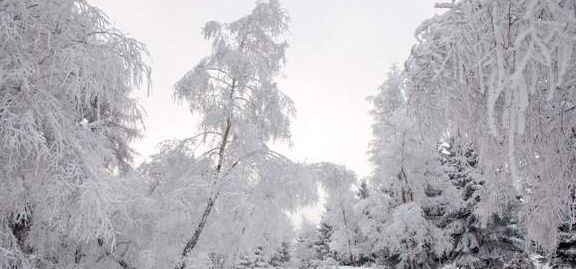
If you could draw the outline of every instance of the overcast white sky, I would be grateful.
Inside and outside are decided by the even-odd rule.
[[[366,154],[368,144],[371,138],[371,119],[368,113],[370,106],[365,100],[382,83],[389,68],[393,63],[401,63],[406,58],[415,39],[413,34],[416,27],[425,19],[438,12],[432,5],[439,0],[283,0],[283,7],[290,13],[291,27],[288,39],[290,44],[284,76],[280,81],[280,86],[295,102],[298,112],[293,124],[293,148],[280,147],[279,151],[294,159],[308,162],[327,161],[346,165],[363,177],[371,173]],[[172,103],[172,85],[209,52],[209,43],[202,39],[200,32],[205,22],[212,20],[227,22],[248,14],[254,6],[255,0],[89,0],[90,3],[102,9],[119,29],[146,44],[150,50],[153,72],[153,87],[151,95],[140,94],[143,106],[147,112],[145,138],[134,145],[135,149],[145,157],[155,152],[156,145],[163,140],[187,137],[196,132],[195,123],[185,107]]]

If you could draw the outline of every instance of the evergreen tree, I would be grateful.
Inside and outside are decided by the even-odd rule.
[[[240,262],[235,267],[239,269],[262,268],[269,268],[273,265],[271,259],[262,246],[258,246],[252,253],[247,254],[242,257]]]
[[[319,264],[318,256],[314,247],[317,239],[317,230],[315,226],[304,219],[296,240],[296,243],[294,249],[294,258],[292,263],[295,267],[303,269],[309,268],[313,268]]]
[[[453,260],[455,265],[462,268],[481,268],[484,263],[478,256],[480,245],[480,239],[481,225],[478,218],[475,214],[480,197],[480,189],[483,183],[480,179],[480,175],[478,171],[478,157],[471,144],[465,144],[462,137],[457,136],[455,137],[450,137],[440,145],[439,150],[441,157],[441,162],[449,180],[459,191],[460,195],[458,198],[462,200],[461,206],[448,211],[442,220],[442,224],[447,230],[454,240],[454,248],[451,252],[450,259]]]
[[[368,225],[362,224],[366,235],[372,238],[372,245],[376,251],[378,262],[399,268],[433,268],[439,265],[447,250],[451,248],[451,242],[445,232],[437,226],[438,219],[454,199],[455,190],[442,176],[432,140],[420,134],[417,121],[410,116],[405,97],[405,87],[403,73],[393,68],[387,79],[379,89],[378,94],[371,98],[374,108],[371,112],[374,117],[373,131],[374,139],[371,145],[370,158],[375,167],[371,181],[376,191],[368,198],[373,201],[367,209]]]
[[[479,249],[478,256],[483,263],[484,268],[502,268],[510,263],[531,264],[528,255],[525,251],[526,247],[525,234],[518,217],[520,203],[517,201],[511,201],[500,213],[494,214],[487,220],[481,231],[479,241]]]
[[[571,185],[567,187],[570,189],[570,200],[572,201],[570,209],[564,215],[563,222],[558,229],[559,233],[558,238],[558,243],[553,263],[558,268],[576,268],[576,220],[574,216],[576,207],[574,206],[576,199],[576,185]],[[572,139],[576,144],[576,132],[573,132]]]
[[[335,256],[333,252],[330,247],[331,239],[334,229],[331,225],[325,222],[321,222],[317,230],[317,239],[314,243],[313,247],[316,253],[317,257],[320,262],[328,262],[334,260]]]
[[[556,250],[555,258],[553,262],[556,268],[576,268],[576,226],[573,221],[567,220],[564,224],[559,227],[559,231],[558,246]]]
[[[285,242],[282,242],[280,247],[274,253],[271,258],[270,264],[275,267],[287,267],[291,260],[290,249],[290,245],[288,242],[284,241]]]
[[[484,190],[484,183],[478,163],[479,156],[473,144],[465,142],[465,138],[457,135],[448,138],[439,148],[442,164],[450,181],[459,191],[460,206],[448,211],[442,219],[441,224],[450,234],[454,241],[454,248],[451,252],[450,258],[459,268],[503,268],[506,263],[515,261],[516,264],[526,259],[524,233],[521,229],[518,216],[520,201],[510,201],[506,207],[498,214],[490,214],[483,224],[478,213],[478,206]]]
[[[209,264],[209,269],[219,269],[224,268],[225,263],[223,255],[219,254],[215,252],[213,252],[208,255],[210,261]]]
[[[331,238],[334,232],[333,228],[329,223],[321,222],[318,228],[309,223],[305,222],[297,239],[295,254],[295,258],[297,259],[296,266],[303,269],[308,268],[323,268],[327,266],[337,266],[338,264],[336,260],[334,251],[330,248]]]
[[[367,199],[369,196],[368,184],[367,184],[366,180],[362,180],[358,188],[357,198],[361,200]]]
[[[356,266],[366,266],[375,261],[374,259],[373,250],[371,246],[369,238],[364,232],[364,223],[370,218],[370,214],[367,206],[368,200],[370,196],[370,191],[366,180],[362,180],[358,188],[356,196],[358,199],[354,206],[354,210],[357,224],[357,229],[355,232],[356,236],[355,237],[357,249],[357,255]]]

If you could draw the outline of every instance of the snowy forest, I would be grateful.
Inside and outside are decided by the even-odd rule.
[[[156,153],[138,164],[131,144],[145,134],[142,109],[133,91],[152,89],[150,56],[146,45],[117,29],[100,9],[84,0],[0,0],[0,269],[92,268],[96,269],[213,268],[373,268],[423,269],[524,268],[576,268],[576,0],[462,0],[437,3],[439,14],[422,22],[415,32],[416,41],[404,62],[394,65],[366,101],[371,105],[372,137],[365,150],[373,169],[368,177],[361,177],[344,165],[327,162],[303,162],[290,159],[273,148],[274,143],[291,144],[291,129],[297,105],[277,82],[287,62],[289,15],[279,0],[256,1],[251,12],[230,22],[208,21],[199,33],[212,50],[172,85],[174,104],[185,106],[199,121],[189,126],[196,134],[186,139],[168,140],[158,145]],[[308,221],[296,226],[289,216],[320,202],[323,209],[319,224]]]

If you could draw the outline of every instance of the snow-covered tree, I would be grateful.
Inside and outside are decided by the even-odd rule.
[[[342,166],[326,163],[319,163],[314,165],[317,174],[321,184],[325,190],[327,198],[325,208],[327,209],[322,218],[321,225],[330,225],[331,229],[329,240],[329,247],[336,260],[342,265],[356,265],[360,258],[359,243],[363,238],[358,225],[358,219],[354,207],[358,200],[353,188],[357,181],[356,175],[351,171]]]
[[[308,220],[304,219],[299,230],[296,238],[296,242],[294,248],[294,258],[292,262],[292,265],[298,268],[313,268],[319,264],[319,260],[316,252],[314,248],[317,236],[317,230],[315,226],[311,223]]]
[[[288,267],[291,261],[291,245],[289,242],[285,241],[281,243],[280,247],[278,247],[272,255],[271,260],[271,266],[278,267]]]
[[[466,141],[465,137],[455,135],[445,139],[440,148],[441,160],[451,183],[458,189],[462,201],[459,205],[446,213],[442,220],[442,224],[452,237],[454,241],[454,248],[451,252],[450,259],[461,268],[502,268],[506,262],[510,262],[514,259],[521,260],[527,260],[525,238],[523,229],[519,222],[519,210],[520,202],[516,200],[508,201],[508,207],[499,214],[495,213],[490,216],[482,223],[478,211],[478,205],[482,196],[482,192],[486,191],[481,169],[478,165],[479,157],[474,145]]]
[[[130,170],[131,151],[128,142],[138,136],[140,113],[135,101],[130,97],[130,92],[147,80],[149,69],[142,60],[146,52],[143,45],[110,26],[103,13],[82,0],[6,0],[0,2],[0,195],[0,268],[68,268],[72,267],[109,268],[113,266],[128,266],[114,251],[117,246],[117,222],[126,221],[123,206],[127,191],[117,176]]]
[[[190,221],[198,218],[203,212],[202,206],[209,197],[213,183],[205,177],[213,169],[211,159],[198,158],[194,152],[195,144],[188,140],[164,142],[161,151],[139,168],[140,180],[148,183],[141,203],[148,209],[140,211],[147,212],[141,221],[143,224],[138,233],[133,235],[142,250],[135,254],[139,267],[146,268],[170,267],[175,263],[182,246],[173,242],[181,242],[196,228],[190,225]],[[283,163],[276,164],[277,179],[286,181],[278,183],[281,190],[269,185],[274,183],[266,180],[255,182],[246,182],[239,178],[229,182],[229,186],[221,192],[220,200],[214,207],[209,224],[204,231],[204,236],[196,253],[188,260],[191,265],[203,267],[214,266],[214,261],[225,267],[230,267],[251,255],[257,247],[261,247],[268,253],[276,250],[281,244],[293,238],[292,224],[284,211],[291,210],[290,201],[299,197],[284,197],[289,193],[295,196],[302,195],[299,191],[300,186],[287,185],[294,180],[306,180],[309,173],[301,173],[307,169],[283,159]]]
[[[478,156],[472,144],[465,143],[463,137],[459,136],[451,136],[440,144],[439,151],[442,165],[447,176],[450,181],[459,191],[462,202],[460,207],[453,208],[445,213],[442,219],[441,224],[447,231],[454,240],[454,247],[449,256],[450,260],[457,266],[461,268],[482,268],[483,262],[478,255],[480,243],[481,224],[477,215],[476,216],[477,205],[479,201],[483,183],[478,165]]]
[[[247,268],[284,268],[289,266],[290,258],[290,244],[285,241],[280,244],[279,246],[271,248],[265,248],[261,246],[257,247],[254,251],[250,251],[247,253],[243,254],[239,262],[235,266],[234,268],[240,268],[238,269]]]
[[[395,210],[387,226],[383,232],[383,241],[388,244],[389,262],[396,268],[402,269],[429,268],[436,268],[442,261],[438,258],[444,257],[451,246],[445,233],[440,229],[433,225],[425,218],[424,211],[418,203],[414,202],[410,202],[398,206]]]
[[[135,211],[141,215],[137,217],[139,225],[132,226],[128,235],[140,249],[134,253],[132,265],[138,268],[164,268],[173,266],[181,249],[181,245],[175,244],[188,236],[193,229],[190,225],[190,220],[200,215],[202,210],[199,206],[206,202],[209,193],[205,191],[211,187],[211,182],[206,181],[202,172],[211,169],[209,160],[200,159],[194,153],[194,143],[188,140],[180,141],[166,141],[159,145],[159,152],[155,154],[138,168],[137,174],[133,179],[135,185],[139,184],[141,196],[135,199]],[[221,255],[212,249],[208,249],[203,260],[195,261],[198,265],[219,263],[222,259]],[[224,214],[230,214],[229,210]]]
[[[521,263],[530,262],[529,258],[526,252],[527,246],[525,239],[525,230],[520,222],[519,215],[520,210],[518,201],[510,201],[506,206],[501,213],[492,215],[486,222],[480,234],[479,243],[480,246],[478,256],[483,263],[484,268],[505,268],[507,263]]]
[[[321,222],[317,228],[316,239],[313,243],[313,249],[315,250],[318,261],[318,266],[326,264],[327,265],[334,263],[333,265],[336,265],[337,261],[335,260],[335,256],[334,252],[331,248],[331,239],[334,232],[334,227],[330,224],[325,222]]]
[[[246,268],[268,268],[272,267],[271,258],[269,253],[265,253],[264,247],[258,247],[251,253],[247,254],[242,257],[241,261],[237,264],[235,268],[243,269]]]
[[[375,167],[371,180],[373,190],[368,200],[360,209],[364,219],[360,225],[368,238],[372,238],[372,244],[377,262],[383,264],[389,264],[399,268],[420,268],[424,267],[435,268],[451,247],[451,240],[442,229],[437,226],[440,218],[451,204],[456,194],[455,189],[442,175],[435,147],[435,141],[421,135],[413,118],[407,113],[405,100],[406,90],[403,75],[398,69],[393,68],[384,84],[380,87],[377,95],[369,99],[374,105],[372,112],[374,118],[373,131],[374,138],[370,150],[370,159]]]
[[[337,254],[331,247],[332,243],[332,239],[335,228],[329,223],[321,221],[318,227],[306,221],[302,226],[297,237],[294,252],[294,260],[293,265],[299,268],[332,268],[339,265]]]
[[[576,210],[576,186],[572,185],[570,187],[570,199],[573,203],[562,219],[562,222],[558,228],[559,233],[558,240],[558,245],[556,249],[556,254],[553,260],[554,265],[560,268],[565,267],[567,268],[576,267],[576,220],[575,216]],[[576,135],[572,137],[573,143],[576,143]]]
[[[357,198],[361,200],[363,200],[369,197],[369,190],[368,185],[366,180],[361,180],[361,182],[358,188]]]
[[[506,201],[522,194],[525,205],[528,235],[541,246],[550,250],[556,248],[557,228],[573,203],[570,199],[569,189],[576,177],[574,148],[570,138],[574,136],[576,93],[573,89],[575,77],[574,39],[576,6],[569,1],[537,0],[463,0],[454,2],[444,14],[425,21],[417,30],[418,43],[413,49],[410,59],[406,62],[407,74],[406,78],[408,102],[422,129],[431,136],[440,137],[446,132],[464,134],[476,143],[488,191],[482,200],[481,213],[486,217],[506,207]]]
[[[208,227],[215,222],[209,221],[217,204],[238,210],[235,214],[223,217],[230,218],[218,222],[238,226],[228,230],[235,239],[231,241],[241,244],[244,239],[249,238],[253,241],[261,237],[245,237],[249,232],[271,221],[270,217],[284,218],[284,211],[294,210],[304,202],[310,201],[316,194],[315,183],[302,175],[303,166],[293,163],[269,149],[266,143],[275,140],[290,140],[290,117],[295,113],[291,99],[279,90],[274,80],[283,64],[287,44],[281,38],[287,27],[288,16],[276,0],[258,2],[251,14],[230,23],[208,22],[203,30],[204,37],[212,42],[212,53],[201,61],[176,84],[175,98],[188,104],[191,112],[200,117],[199,128],[203,131],[194,138],[198,148],[207,150],[202,154],[198,154],[198,160],[209,160],[211,169],[200,172],[208,185],[207,200],[193,231],[184,242],[177,268],[185,268],[188,258],[201,240],[201,236]],[[204,242],[219,242],[213,238]],[[227,249],[238,249],[232,245]],[[254,226],[255,221],[260,225]]]
[[[379,186],[386,185],[386,189],[392,191],[392,182],[388,181],[399,177],[397,173],[398,163],[405,160],[404,155],[399,155],[397,150],[390,148],[406,145],[402,140],[405,133],[395,123],[403,124],[403,119],[397,122],[394,121],[395,114],[398,117],[406,115],[399,111],[405,106],[405,99],[402,92],[403,86],[403,80],[401,71],[395,66],[393,66],[386,81],[380,87],[377,94],[368,98],[374,109],[370,112],[374,120],[372,127],[372,133],[374,138],[370,145],[369,153],[371,162],[374,166],[374,170],[371,183],[372,185]],[[412,191],[401,185],[395,188],[401,188],[401,190],[395,190],[406,200]],[[396,185],[403,183],[397,182]],[[396,194],[389,193],[391,196]]]
[[[358,258],[356,262],[357,266],[369,265],[375,261],[373,249],[369,237],[364,233],[367,223],[371,217],[369,210],[368,211],[370,201],[371,191],[367,182],[364,178],[357,187],[356,199],[358,199],[353,206],[353,210],[355,217],[356,227],[355,234],[356,242],[355,242]]]
[[[558,268],[572,268],[576,266],[576,233],[573,221],[568,220],[563,224],[559,228],[559,233],[558,244],[554,261],[554,265]]]

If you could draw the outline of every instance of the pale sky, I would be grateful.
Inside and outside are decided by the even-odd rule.
[[[277,146],[278,150],[294,160],[310,162],[326,161],[345,165],[363,177],[369,175],[370,167],[366,153],[371,137],[371,119],[368,112],[371,108],[365,97],[375,93],[392,63],[403,63],[415,41],[414,30],[425,19],[441,11],[433,8],[435,0],[285,0],[281,3],[291,16],[291,27],[287,37],[290,45],[283,77],[279,79],[279,86],[296,102],[297,116],[292,125],[293,147]],[[107,14],[114,25],[127,34],[146,44],[150,52],[153,86],[149,97],[142,90],[138,96],[147,114],[145,121],[145,137],[133,145],[143,158],[155,152],[157,144],[163,140],[189,137],[197,131],[195,123],[186,107],[174,104],[172,100],[173,84],[205,56],[209,55],[209,43],[202,38],[200,31],[206,21],[213,20],[229,22],[249,13],[254,6],[255,0],[88,0],[91,4],[97,6]]]

